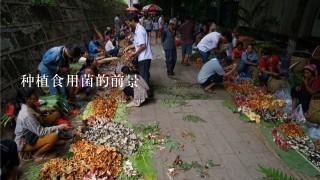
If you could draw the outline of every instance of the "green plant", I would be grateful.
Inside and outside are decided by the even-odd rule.
[[[190,61],[196,61],[199,57],[200,59],[200,54],[197,52],[193,54],[190,56]]]
[[[267,11],[269,7],[269,1],[261,0],[253,7],[254,8],[250,11],[240,6],[238,8],[238,18],[241,23],[250,28],[252,28],[258,30],[262,30],[266,31],[271,28],[269,27],[279,26],[279,22],[277,18],[277,17],[272,16],[268,16]]]
[[[0,124],[4,126],[5,128],[9,122],[10,123],[13,119],[13,117],[5,115],[1,117],[1,121]]]
[[[179,143],[171,138],[171,136],[167,136],[165,140],[165,148],[169,150],[170,153],[173,149],[180,150],[181,148],[180,143]]]
[[[42,96],[38,99],[45,100],[46,102],[46,104],[40,106],[40,108],[56,108],[60,110],[60,112],[62,112],[66,115],[68,114],[65,114],[69,111],[66,104],[66,100],[60,96],[58,95],[50,96],[52,95],[48,95],[46,96]]]
[[[56,4],[56,0],[29,0],[29,3],[33,6],[51,6],[55,4]]]
[[[31,180],[40,179],[39,174],[41,169],[44,164],[45,163],[39,163],[32,161],[34,162],[30,162],[25,165],[27,167],[24,171],[22,176],[20,177],[25,177],[26,179]]]
[[[132,163],[133,163],[134,167],[135,167],[143,174],[144,178],[144,179],[149,180],[156,180],[157,178],[157,172],[155,168],[153,166],[154,162],[151,156],[147,155],[134,155],[136,156],[132,156],[129,158]]]
[[[261,172],[266,175],[263,179],[272,180],[294,180],[295,178],[291,176],[285,174],[281,171],[277,169],[272,168],[270,167],[271,168],[266,168],[258,164],[259,168],[260,168],[260,172]]]
[[[192,115],[188,115],[184,117],[183,116],[183,120],[196,123],[200,121],[203,122],[207,122],[198,116]]]

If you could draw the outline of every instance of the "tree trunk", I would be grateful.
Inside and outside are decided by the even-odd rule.
[[[300,28],[301,23],[306,7],[309,1],[310,0],[299,0],[298,6],[295,18],[292,23],[291,26],[291,31],[289,39],[287,48],[287,52],[286,54],[287,56],[291,56],[291,54],[295,51],[297,42],[298,35]]]

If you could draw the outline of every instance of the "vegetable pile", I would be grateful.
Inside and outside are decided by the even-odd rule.
[[[305,133],[304,132],[300,126],[294,123],[290,122],[289,123],[283,124],[279,126],[280,128],[284,133],[287,137],[292,137],[290,138],[299,137],[305,136]]]
[[[49,162],[45,163],[41,170],[40,175],[40,179],[82,179],[91,172],[95,173],[97,178],[104,178],[113,179],[117,177],[122,170],[122,162],[123,158],[121,154],[117,150],[117,149],[108,145],[105,146],[101,145],[95,145],[90,142],[85,140],[81,140],[72,145],[71,150],[74,154],[72,158],[67,159],[57,158],[51,159]],[[104,173],[98,173],[102,171]]]

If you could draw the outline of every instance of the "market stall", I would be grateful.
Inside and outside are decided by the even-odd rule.
[[[225,83],[226,89],[230,94],[233,99],[224,101],[224,105],[230,108],[235,113],[240,113],[240,119],[246,122],[255,122],[260,124],[262,134],[288,166],[302,173],[312,176],[316,176],[320,175],[320,151],[319,142],[308,137],[305,124],[305,119],[296,115],[295,112],[291,114],[286,112],[288,112],[288,103],[291,109],[291,105],[287,100],[289,99],[278,97],[286,94],[283,89],[275,94],[270,94],[263,88],[254,86],[250,79],[230,79]]]

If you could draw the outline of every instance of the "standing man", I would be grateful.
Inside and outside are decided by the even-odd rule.
[[[231,42],[232,38],[231,32],[227,31],[225,31],[221,33],[221,34],[217,32],[212,32],[208,34],[204,37],[202,39],[197,46],[201,58],[204,65],[208,60],[210,55],[210,51],[214,49],[215,48],[217,48],[219,43],[224,43]]]
[[[150,44],[147,33],[144,27],[139,23],[139,19],[136,13],[130,13],[127,17],[130,26],[134,29],[135,29],[134,35],[134,39],[133,44],[125,48],[124,52],[129,51],[127,50],[135,48],[135,52],[131,54],[131,56],[136,57],[138,57],[138,70],[139,74],[145,81],[148,85],[150,88],[150,80],[149,82],[150,76],[150,72],[149,70],[151,65],[151,61],[153,58],[151,49]]]
[[[175,34],[175,29],[176,23],[174,20],[170,20],[169,25],[169,27],[165,28],[165,29],[162,34],[162,38],[161,38],[163,46],[165,53],[167,69],[167,72],[168,76],[173,76],[174,74],[173,70],[174,70],[177,58],[177,54],[176,47],[174,41],[176,33]]]
[[[59,82],[59,85],[55,83],[54,83],[53,79],[58,80],[57,78],[60,78],[69,71],[69,60],[75,58],[79,57],[81,51],[79,47],[71,44],[67,44],[69,45],[54,47],[50,49],[45,53],[43,58],[41,62],[38,67],[39,72],[40,70],[41,76],[46,76],[48,87],[49,85],[49,90],[51,95],[56,95],[60,94],[62,97],[66,99],[65,85],[63,81]],[[58,77],[55,76],[58,75]]]
[[[180,30],[182,47],[182,63],[183,63],[188,66],[190,65],[189,62],[189,57],[191,56],[192,52],[193,36],[194,30],[194,26],[192,22],[190,20],[190,16],[187,15],[185,18],[185,22],[180,26]]]
[[[117,34],[120,32],[120,23],[119,14],[117,14],[114,20],[115,26],[115,30]]]

